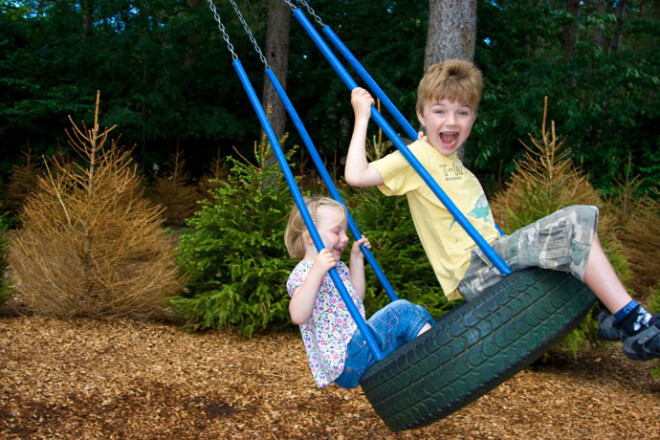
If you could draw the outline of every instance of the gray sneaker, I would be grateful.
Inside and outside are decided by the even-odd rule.
[[[604,340],[610,341],[621,340],[623,335],[621,329],[614,326],[615,317],[606,309],[604,309],[599,313],[598,320],[598,333],[600,338]]]
[[[623,347],[624,353],[629,359],[646,361],[655,358],[660,358],[660,320],[656,314],[649,323],[649,327],[632,335],[626,335],[623,339]]]

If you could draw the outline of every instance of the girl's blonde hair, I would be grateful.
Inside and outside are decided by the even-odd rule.
[[[481,96],[482,86],[482,73],[471,61],[452,59],[441,63],[430,66],[419,83],[416,110],[421,113],[425,104],[431,101],[439,101],[447,99],[472,106],[477,112]]]
[[[303,234],[308,232],[299,210],[295,203],[289,218],[285,232],[284,239],[287,250],[289,254],[292,258],[301,259],[304,257],[305,253]],[[346,216],[346,209],[342,204],[328,197],[317,196],[315,197],[303,197],[306,206],[314,223],[317,224],[317,212],[319,207],[324,206],[337,208]]]

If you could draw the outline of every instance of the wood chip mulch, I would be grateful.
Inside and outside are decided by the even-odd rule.
[[[265,335],[247,339],[229,331],[191,334],[171,325],[129,321],[61,320],[36,316],[0,316],[0,439],[351,439],[464,439],[487,440],[520,439],[587,439],[610,440],[660,439],[660,383],[649,374],[659,363],[632,362],[621,355],[618,343],[595,348],[574,359],[568,354],[553,354],[551,362],[530,367],[476,401],[439,422],[417,430],[393,433],[375,414],[360,389],[344,390],[334,386],[319,390],[314,385],[299,335],[294,333]]]

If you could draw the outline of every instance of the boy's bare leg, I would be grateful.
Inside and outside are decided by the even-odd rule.
[[[608,310],[613,314],[620,310],[629,303],[632,299],[619,279],[601,246],[597,234],[594,237],[587,262],[584,275],[584,282],[589,287]]]

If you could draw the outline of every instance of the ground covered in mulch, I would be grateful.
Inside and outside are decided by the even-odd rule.
[[[301,340],[296,333],[266,335],[247,339],[228,331],[193,334],[169,325],[128,321],[62,320],[33,316],[0,316],[0,439],[350,439],[590,439],[609,440],[660,439],[660,383],[649,375],[656,363],[629,362],[614,343],[582,353],[576,361],[567,354],[554,354],[550,363],[532,366],[476,401],[439,422],[417,430],[392,433],[376,415],[360,390],[344,390],[334,386],[317,390],[308,369]]]

